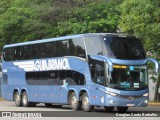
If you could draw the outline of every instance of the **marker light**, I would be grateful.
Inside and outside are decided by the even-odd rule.
[[[144,93],[146,94],[144,94],[142,95],[146,97],[150,95],[148,93]]]

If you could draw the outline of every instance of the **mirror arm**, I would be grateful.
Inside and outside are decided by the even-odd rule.
[[[159,69],[159,65],[158,61],[152,58],[147,58],[147,61],[150,61],[154,63],[155,65],[156,73],[158,73]]]

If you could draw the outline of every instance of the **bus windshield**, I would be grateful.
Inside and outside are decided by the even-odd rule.
[[[147,67],[145,66],[126,66],[114,65],[113,67],[113,71],[111,72],[111,76],[108,86],[116,89],[121,89],[130,90],[141,89],[146,88],[148,84],[147,77]]]
[[[105,36],[104,39],[104,55],[110,58],[122,59],[133,60],[137,60],[144,59],[146,58],[145,53],[143,46],[140,41],[140,40],[134,37],[120,37],[114,36],[108,37],[110,36]]]

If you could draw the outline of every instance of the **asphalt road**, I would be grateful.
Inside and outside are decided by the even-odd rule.
[[[77,117],[76,120],[80,119],[87,120],[92,120],[101,118],[103,120],[109,119],[114,120],[122,120],[123,117],[123,120],[124,120],[128,118],[130,120],[137,118],[137,119],[141,117],[145,120],[151,119],[154,120],[159,120],[160,114],[160,106],[156,106],[140,107],[133,107],[129,108],[127,113],[118,113],[116,109],[112,112],[105,112],[103,107],[97,108],[95,108],[95,110],[91,112],[76,111],[73,111],[70,107],[70,106],[65,105],[60,108],[55,108],[53,107],[49,108],[44,106],[44,104],[39,104],[35,107],[16,107],[13,101],[0,101],[0,120],[6,115],[6,112],[8,112],[12,114],[12,117],[21,119],[23,116],[24,120],[26,117],[30,117],[39,120],[44,119],[43,117],[46,117],[53,120],[53,116],[55,119],[55,117],[60,120],[62,119],[69,120],[74,119],[72,118]],[[42,118],[40,117],[42,116]]]

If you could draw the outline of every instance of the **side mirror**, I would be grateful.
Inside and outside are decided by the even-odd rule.
[[[159,66],[160,68],[158,61],[154,59],[150,58],[147,58],[147,60],[152,62],[156,65],[155,66],[156,71],[154,72],[158,73],[159,71]]]

